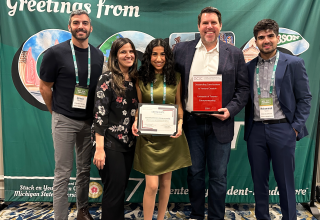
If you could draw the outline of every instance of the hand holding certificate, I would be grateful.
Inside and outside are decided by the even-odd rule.
[[[138,131],[137,133],[142,135],[146,134],[157,135],[169,135],[167,136],[175,135],[177,132],[178,125],[177,121],[178,105],[158,104],[153,104],[139,103],[138,116],[138,123],[137,127]]]

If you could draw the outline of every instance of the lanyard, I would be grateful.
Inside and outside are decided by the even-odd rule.
[[[278,62],[279,56],[279,51],[277,51],[276,55],[276,59],[274,64],[271,80],[270,85],[270,89],[269,93],[272,94],[273,89],[274,85],[274,82],[275,74]],[[256,77],[257,85],[258,95],[261,95],[261,93],[259,79],[259,66],[257,63],[256,70]]]
[[[74,48],[72,41],[73,40],[70,40],[70,44],[73,58],[75,71],[76,79],[76,85],[80,85],[79,84],[78,69],[76,59]],[[87,86],[88,88],[90,84],[91,68],[91,59],[90,44],[88,47],[88,73]]]
[[[163,92],[163,104],[165,104],[166,96],[166,77],[164,74]],[[154,104],[153,95],[153,83],[152,81],[150,86],[151,88],[151,103]]]

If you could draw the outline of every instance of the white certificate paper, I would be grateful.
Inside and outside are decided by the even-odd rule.
[[[139,103],[138,126],[138,130],[139,130],[138,134],[145,135],[143,134],[160,135],[174,135],[177,131],[177,123],[178,107],[177,105],[161,104],[155,104]]]

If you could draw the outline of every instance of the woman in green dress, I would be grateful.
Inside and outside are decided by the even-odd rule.
[[[178,132],[173,136],[163,136],[141,135],[137,138],[136,148],[134,160],[134,169],[145,174],[146,184],[143,200],[143,204],[144,220],[152,220],[155,203],[155,199],[159,185],[159,196],[158,215],[157,220],[162,220],[164,218],[169,198],[170,192],[172,171],[185,167],[191,166],[191,158],[186,138],[182,130],[183,118],[183,110],[181,100],[181,80],[180,74],[174,71],[174,66],[173,55],[168,43],[161,39],[154,39],[149,43],[143,56],[142,63],[138,73],[140,78],[136,82],[136,86],[139,102],[140,103],[173,104],[178,105]],[[133,134],[138,136],[137,121],[137,114],[132,128]]]

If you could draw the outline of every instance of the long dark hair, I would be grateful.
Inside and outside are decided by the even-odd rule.
[[[124,46],[125,44],[130,43],[135,55],[135,60],[133,64],[129,69],[129,74],[128,72],[129,77],[133,80],[137,78],[137,62],[138,64],[137,57],[137,53],[135,47],[133,43],[130,39],[126,38],[118,38],[112,44],[108,60],[108,71],[112,72],[112,81],[111,86],[112,88],[115,92],[117,96],[124,96],[125,94],[125,90],[124,81],[125,79],[117,61],[117,54],[120,48]]]
[[[144,85],[146,85],[149,83],[153,82],[155,78],[155,71],[153,66],[151,63],[151,58],[152,52],[154,47],[161,46],[164,48],[165,56],[165,64],[163,68],[162,72],[166,77],[166,84],[169,85],[176,85],[176,78],[174,68],[174,63],[173,54],[171,48],[170,48],[168,43],[162,39],[158,38],[160,39],[155,39],[150,42],[147,46],[145,52],[143,56],[142,63],[140,67],[138,72],[139,80],[143,81]]]

